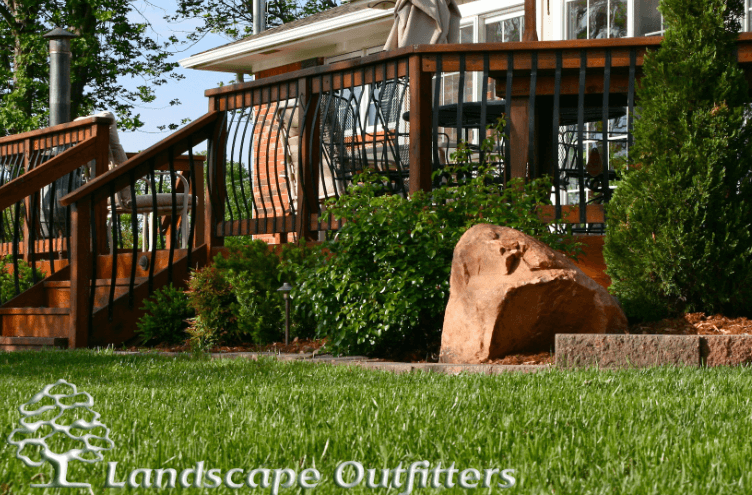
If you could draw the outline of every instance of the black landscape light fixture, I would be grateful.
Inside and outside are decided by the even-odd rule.
[[[290,302],[289,293],[292,289],[292,287],[289,283],[285,282],[277,291],[282,292],[285,300],[285,315],[286,313],[285,322],[285,346],[289,345],[289,338],[290,316]]]

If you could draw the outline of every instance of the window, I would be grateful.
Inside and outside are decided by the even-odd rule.
[[[628,33],[628,0],[565,0],[565,18],[567,39],[592,39],[626,37]]]
[[[495,19],[487,19],[485,22],[485,42],[508,42],[521,41],[524,28],[524,18],[522,15],[499,20]]]

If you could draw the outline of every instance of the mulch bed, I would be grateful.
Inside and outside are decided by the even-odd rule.
[[[743,317],[737,318],[729,318],[722,315],[709,316],[704,313],[690,313],[674,318],[669,318],[654,322],[633,324],[629,326],[628,333],[633,334],[696,335],[752,335],[752,320]],[[282,343],[275,343],[263,346],[248,344],[232,346],[217,346],[210,351],[217,353],[250,352],[291,353],[293,354],[310,353],[319,350],[325,343],[327,339],[307,340],[295,339],[287,346]],[[553,352],[540,352],[536,353],[523,353],[511,355],[489,362],[489,364],[512,365],[539,365],[554,364],[555,357]],[[419,362],[435,361],[437,356],[422,356],[414,353],[383,360],[421,363]],[[161,344],[149,349],[162,352],[190,352],[190,348],[187,344],[177,345]],[[144,347],[130,347],[130,351],[143,351]]]

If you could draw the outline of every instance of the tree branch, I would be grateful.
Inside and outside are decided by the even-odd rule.
[[[2,2],[0,5],[0,15],[6,22],[11,30],[16,31],[17,29],[17,24],[16,19],[12,12],[9,9],[6,3]]]

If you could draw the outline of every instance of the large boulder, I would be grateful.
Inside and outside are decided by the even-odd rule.
[[[600,333],[625,331],[627,327],[627,319],[615,299],[601,286],[586,275],[565,256],[526,234],[510,228],[485,224],[474,226],[463,235],[454,250],[450,284],[450,296],[445,315],[441,346],[440,361],[448,363],[483,363],[515,352],[552,350],[556,333]]]

